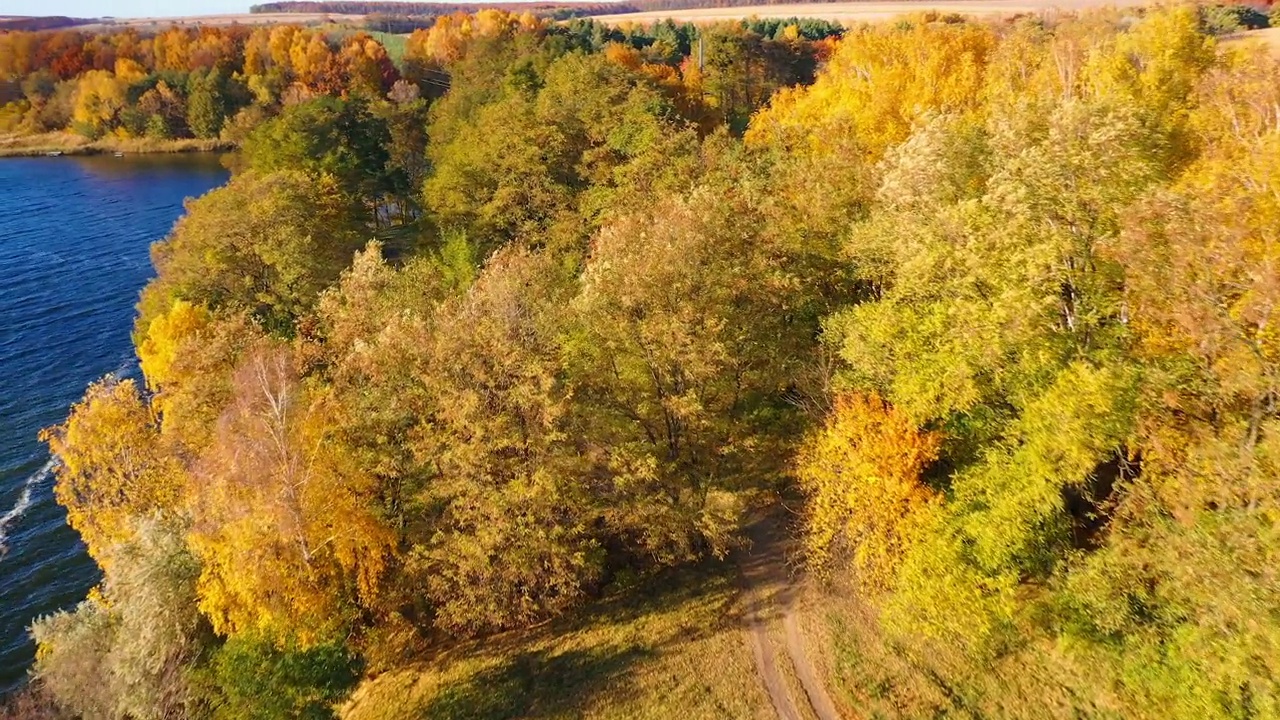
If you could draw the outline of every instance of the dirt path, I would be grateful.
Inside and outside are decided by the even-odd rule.
[[[814,716],[819,720],[842,720],[807,654],[799,623],[799,611],[796,606],[797,584],[788,571],[784,527],[776,514],[757,520],[747,531],[752,546],[739,554],[738,563],[742,571],[747,612],[746,635],[761,679],[780,720],[805,720]],[[769,638],[769,628],[779,622],[783,630],[785,655],[779,656]],[[788,663],[803,690],[803,697],[795,698],[784,676],[784,663]]]

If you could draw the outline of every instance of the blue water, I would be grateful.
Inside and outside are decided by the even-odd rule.
[[[182,212],[184,198],[200,195],[225,181],[227,176],[214,157],[169,157],[0,159],[0,694],[22,682],[35,652],[26,629],[34,617],[77,604],[100,577],[54,499],[48,453],[36,437],[40,428],[60,423],[88,383],[108,373],[137,375],[130,335],[137,293],[152,275],[148,246],[165,235]]]

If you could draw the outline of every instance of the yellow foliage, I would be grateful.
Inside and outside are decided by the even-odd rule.
[[[395,538],[372,508],[376,479],[362,472],[336,442],[330,418],[334,412],[324,399],[311,397],[298,381],[288,352],[263,348],[254,354],[235,375],[235,397],[222,417],[214,443],[203,458],[192,486],[193,527],[190,542],[203,564],[199,583],[200,605],[218,632],[225,634],[257,630],[281,638],[294,638],[304,644],[323,641],[350,620],[358,602],[367,601],[377,589]]]
[[[922,509],[934,500],[935,493],[920,482],[922,470],[939,456],[940,436],[919,430],[906,415],[874,396],[851,395],[838,398],[826,425],[805,444],[799,455],[797,472],[801,485],[811,497],[806,525],[805,548],[817,568],[828,569],[836,551],[850,551],[861,582],[879,586],[889,585],[907,544],[916,539],[913,530]]]
[[[1084,68],[1085,84],[1089,91],[1102,99],[1137,108],[1151,130],[1168,135],[1170,160],[1178,159],[1190,153],[1183,135],[1194,97],[1194,90],[1201,77],[1215,62],[1215,39],[1200,32],[1198,9],[1189,4],[1150,13],[1131,30],[1117,36],[1114,42],[1094,51]]]
[[[640,52],[629,44],[617,42],[611,42],[605,46],[603,51],[605,56],[609,61],[633,71],[640,69],[643,63],[643,58]]]
[[[148,388],[154,392],[162,392],[163,387],[172,377],[171,373],[180,347],[183,342],[194,337],[210,323],[212,316],[205,307],[177,299],[168,311],[152,320],[145,336],[138,345],[137,351]],[[157,410],[163,412],[163,395],[157,398],[159,406]]]
[[[993,31],[987,26],[914,22],[905,29],[894,25],[868,26],[848,32],[812,85],[778,90],[767,107],[755,114],[744,137],[747,145],[772,151],[779,159],[775,176],[778,187],[776,202],[811,229],[809,238],[835,235],[868,203],[875,184],[874,170],[889,149],[907,139],[915,126],[933,114],[953,114],[965,118],[980,112],[985,68],[996,42]],[[686,85],[697,87],[696,79],[685,76]]]
[[[303,35],[305,31],[300,27],[292,25],[278,25],[271,30],[267,43],[267,48],[271,63],[276,66],[287,69],[292,68],[291,57],[291,51],[297,36]]]
[[[94,70],[86,73],[80,77],[75,90],[72,115],[74,121],[95,133],[100,133],[114,118],[117,112],[126,105],[125,84],[108,71]]]
[[[260,27],[252,32],[245,42],[244,49],[243,71],[244,75],[251,78],[265,74],[272,63],[270,42],[271,30]]]
[[[824,70],[812,86],[779,91],[769,106],[754,117],[745,138],[748,144],[759,146],[780,145],[800,153],[821,155],[847,151],[846,143],[852,142],[872,163],[880,158],[888,147],[907,138],[916,120],[931,112],[963,112],[976,109],[980,102],[983,70],[996,41],[993,32],[986,27],[972,24],[929,24],[915,21],[907,31],[891,26],[868,26],[847,34]]]
[[[143,65],[135,60],[128,58],[118,58],[115,64],[115,75],[121,81],[128,84],[132,84],[146,77],[147,71]]]
[[[406,42],[405,59],[442,65],[458,60],[465,52],[472,39],[508,36],[520,32],[541,32],[545,27],[545,23],[528,12],[519,15],[499,9],[485,8],[473,15],[458,13],[438,16],[432,28],[415,30]]]
[[[173,70],[182,72],[189,71],[191,66],[190,59],[191,52],[190,39],[186,30],[178,27],[173,27],[168,30],[157,35],[153,42],[153,49],[155,60],[155,66],[157,70]]]
[[[41,431],[41,439],[47,443],[59,461],[55,494],[59,502],[67,508],[69,522],[81,535],[91,555],[105,567],[109,547],[132,538],[133,529],[129,519],[178,508],[186,477],[180,464],[162,444],[150,410],[131,380],[120,381],[104,380],[90,386],[81,402],[74,406],[67,421],[63,425]]]

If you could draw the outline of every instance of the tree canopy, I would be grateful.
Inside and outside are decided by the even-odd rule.
[[[797,513],[802,559],[826,585],[860,604],[859,651],[834,669],[879,717],[1271,718],[1280,710],[1277,445],[1280,344],[1269,320],[1280,285],[1273,270],[1280,225],[1280,64],[1258,49],[1217,40],[1221,14],[1189,6],[986,21],[928,14],[849,29],[837,42],[822,24],[745,22],[693,30],[670,23],[621,30],[494,11],[443,17],[412,35],[399,71],[369,38],[290,28],[103,36],[92,43],[117,47],[110,69],[67,38],[40,35],[39,49],[0,69],[52,103],[62,82],[68,122],[107,133],[136,105],[176,132],[240,132],[230,182],[195,201],[153,255],[158,275],[142,293],[134,336],[146,381],[102,380],[46,438],[59,460],[57,495],[106,574],[101,590],[76,610],[40,622],[37,678],[67,710],[100,717],[146,717],[143,702],[200,717],[325,717],[363,668],[378,672],[459,640],[537,624],[604,597],[627,578],[726,555],[741,543],[747,510],[786,497]]]

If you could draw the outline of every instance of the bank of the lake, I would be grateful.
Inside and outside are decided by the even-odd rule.
[[[0,158],[17,157],[40,157],[54,154],[60,156],[80,156],[122,153],[126,155],[200,153],[208,153],[230,150],[232,144],[219,140],[186,138],[165,140],[146,138],[136,138],[124,139],[109,137],[98,140],[92,140],[76,134],[64,132],[54,132],[34,135],[11,134],[0,136]]]
[[[148,246],[165,235],[182,212],[184,198],[199,195],[225,181],[227,174],[214,154],[7,159],[0,161],[0,361],[0,533],[0,693],[22,682],[34,654],[26,629],[33,617],[77,604],[99,577],[53,496],[48,453],[35,437],[40,428],[61,422],[88,383],[108,373],[133,375],[137,373],[130,336],[137,293],[152,275]]]

